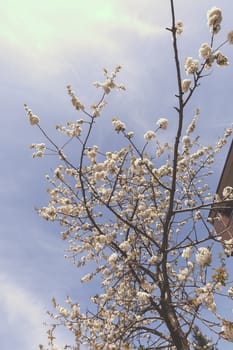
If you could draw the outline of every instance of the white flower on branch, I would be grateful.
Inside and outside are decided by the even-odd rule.
[[[211,34],[217,34],[220,30],[221,29],[222,15],[221,9],[216,7],[212,7],[207,13],[207,23],[210,29]]]
[[[161,129],[166,130],[168,126],[168,120],[164,118],[160,118],[156,123],[156,125],[158,125]]]
[[[113,126],[116,132],[117,131],[118,133],[125,130],[126,128],[125,124],[119,120],[115,118],[113,118],[112,121]]]
[[[137,297],[140,302],[147,302],[150,297],[150,294],[146,292],[138,291],[137,293]]]
[[[202,248],[198,248],[198,252],[196,254],[196,260],[198,264],[200,267],[204,267],[210,265],[212,261],[212,255],[210,249],[207,247],[200,247]]]
[[[113,253],[109,256],[108,260],[109,264],[114,266],[114,264],[115,266],[118,258],[118,254],[117,253]]]
[[[232,45],[233,43],[233,31],[230,31],[227,36],[228,43]]]
[[[29,121],[32,126],[36,125],[40,123],[40,118],[36,115],[32,113],[31,109],[29,109],[27,104],[24,104],[24,107],[25,111],[29,118]]]
[[[181,35],[183,31],[184,28],[183,23],[182,21],[178,21],[175,26],[176,32],[176,34]]]
[[[31,144],[30,148],[33,149],[34,149],[37,151],[33,153],[32,156],[34,158],[39,157],[43,157],[44,155],[45,149],[46,151],[46,145],[44,143],[41,143],[37,144]]]
[[[188,57],[185,59],[185,63],[184,67],[187,75],[193,74],[197,72],[199,68],[199,63],[197,59],[193,59],[192,57]]]
[[[40,118],[36,115],[33,114],[29,116],[29,120],[31,125],[33,126],[37,124],[39,124],[40,120]]]
[[[197,304],[202,304],[206,306],[209,311],[214,312],[215,312],[216,308],[216,304],[214,298],[213,287],[214,289],[213,284],[209,283],[208,282],[205,286],[196,289],[195,292],[197,296],[197,301],[196,299]]]
[[[205,60],[209,58],[210,57],[212,53],[212,49],[211,48],[207,43],[203,43],[200,48],[199,51],[199,57],[205,59]]]
[[[221,333],[220,333],[222,337],[228,341],[233,342],[233,323],[229,321],[225,320],[223,320],[222,323],[222,329]]]
[[[71,85],[67,85],[67,89],[68,93],[71,97],[71,101],[73,105],[76,108],[74,109],[80,110],[84,110],[85,108],[85,106],[83,105],[75,94],[71,87]]]
[[[182,92],[184,93],[188,92],[191,84],[191,80],[189,79],[184,79],[182,82]]]
[[[217,52],[215,55],[217,65],[221,67],[228,66],[229,64],[228,58],[220,52]]]
[[[186,247],[183,251],[181,256],[185,259],[190,259],[190,258],[192,254],[192,248],[190,247]]]
[[[153,138],[157,137],[156,136],[156,133],[153,131],[150,130],[148,131],[144,134],[144,139],[148,142]]]
[[[233,286],[231,286],[228,290],[228,295],[231,297],[233,297]]]

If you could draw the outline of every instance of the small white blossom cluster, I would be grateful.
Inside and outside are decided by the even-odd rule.
[[[205,59],[205,60],[209,58],[212,54],[212,49],[207,43],[203,43],[200,48],[199,51],[199,57]]]
[[[122,66],[117,66],[114,71],[110,74],[109,74],[107,69],[105,67],[104,70],[104,74],[106,78],[105,82],[103,83],[97,82],[93,83],[94,86],[98,88],[102,88],[105,94],[109,94],[110,93],[112,89],[116,89],[125,90],[125,86],[122,84],[117,84],[115,81],[116,76],[119,71],[120,71],[121,67]]]
[[[178,21],[176,24],[175,29],[176,27],[176,33],[177,35],[181,35],[183,31],[184,25],[183,27],[183,22],[182,21]]]
[[[210,249],[207,247],[200,247],[202,248],[198,248],[198,252],[196,254],[196,261],[201,268],[205,267],[210,265],[212,260],[212,255]]]
[[[150,140],[156,137],[156,133],[153,131],[150,130],[148,131],[144,134],[144,137],[145,141],[149,142]]]
[[[37,115],[33,114],[31,109],[29,109],[27,104],[24,104],[24,107],[25,111],[29,118],[29,121],[32,126],[36,125],[40,123],[40,119]]]
[[[83,124],[83,120],[81,119],[74,122],[70,122],[70,121],[66,123],[66,126],[56,125],[56,129],[60,131],[66,135],[66,136],[71,137],[78,137],[82,134],[81,133],[82,130],[80,125]]]
[[[39,157],[43,157],[44,155],[44,153],[46,149],[46,145],[44,143],[41,143],[37,144],[31,144],[30,148],[35,150],[35,151],[32,155],[33,158]]]
[[[233,43],[233,31],[230,31],[227,36],[228,43],[232,45]]]
[[[184,66],[186,74],[188,75],[196,73],[199,69],[199,63],[197,59],[193,59],[192,57],[188,57],[185,60],[185,62]]]
[[[164,130],[166,130],[168,126],[168,120],[164,118],[160,118],[156,123],[157,126],[158,124],[158,127]]]
[[[204,60],[204,68],[208,69],[212,68],[213,63],[216,62],[217,66],[223,67],[229,65],[228,58],[222,53],[217,49],[213,50],[213,42],[211,45],[207,43],[202,43],[202,44],[199,50],[199,57]],[[207,14],[208,24],[211,34],[214,35],[218,33],[221,29],[222,15],[221,8],[214,7],[209,10]],[[187,75],[196,75],[196,73],[198,77],[198,72],[201,72],[202,68],[200,69],[198,60],[191,57],[186,57],[184,65],[185,71]],[[182,92],[185,93],[189,91],[191,83],[190,79],[184,79],[182,82]],[[229,44],[233,44],[233,31],[230,31],[227,36],[227,40],[221,45],[219,47],[223,46],[227,41]]]
[[[220,31],[221,27],[222,17],[222,12],[220,8],[214,7],[207,12],[207,23],[210,29],[211,34],[216,34]]]
[[[225,131],[223,137],[219,138],[215,147],[215,152],[217,153],[221,151],[223,147],[227,144],[228,139],[232,134],[233,126],[233,122],[231,126],[232,127],[225,129]]]
[[[186,131],[187,135],[189,135],[195,131],[198,119],[200,112],[201,111],[197,108],[195,112],[195,114],[189,126],[188,126]]]
[[[231,286],[228,290],[228,295],[231,297],[233,297],[233,286]]]
[[[67,85],[67,89],[69,96],[70,94],[72,105],[76,108],[74,109],[80,110],[84,110],[85,108],[85,106],[83,105],[75,94],[75,93],[72,89],[71,85]]]
[[[185,259],[190,259],[192,254],[192,248],[190,247],[186,247],[183,251],[181,256]]]
[[[116,132],[117,131],[118,133],[121,132],[125,131],[126,127],[124,123],[118,119],[117,118],[113,118],[112,121],[113,126]]]
[[[214,312],[215,312],[216,308],[216,304],[214,298],[214,291],[213,293],[214,288],[212,284],[210,282],[203,287],[197,288],[195,292],[197,296],[196,302],[198,303],[196,304],[202,304],[206,306],[209,311]]]
[[[229,321],[225,320],[223,320],[222,323],[222,329],[221,333],[220,333],[223,338],[230,342],[233,342],[233,323]]]
[[[182,82],[182,92],[185,93],[189,91],[191,83],[191,80],[189,79],[184,79]]]
[[[224,240],[224,249],[225,253],[227,256],[231,256],[233,253],[233,239],[228,239],[230,240]]]
[[[107,105],[107,102],[105,101],[104,101],[100,102],[101,103],[91,105],[91,108],[93,112],[92,113],[93,117],[99,117],[103,108]]]

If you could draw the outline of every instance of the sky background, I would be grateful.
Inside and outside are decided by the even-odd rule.
[[[96,143],[115,145],[107,131],[111,129],[111,120],[115,115],[122,120],[142,138],[145,131],[153,129],[157,118],[164,117],[169,118],[169,128],[165,137],[172,137],[176,123],[174,110],[176,87],[170,33],[164,29],[170,25],[169,0],[39,0],[5,0],[0,3],[0,61],[1,73],[0,96],[0,149],[1,168],[0,177],[0,233],[0,301],[1,309],[0,334],[1,350],[34,350],[45,340],[46,328],[42,325],[46,318],[46,310],[52,309],[51,300],[54,295],[61,304],[68,294],[85,303],[86,292],[79,282],[80,274],[70,262],[64,259],[65,243],[59,239],[58,228],[42,220],[34,211],[34,207],[47,204],[45,174],[51,170],[53,159],[32,160],[29,144],[44,141],[37,129],[30,126],[24,112],[23,105],[26,101],[34,112],[40,116],[42,125],[50,134],[54,133],[54,125],[77,117],[66,93],[66,85],[71,84],[83,103],[89,105],[98,100],[99,92],[92,86],[92,82],[102,79],[102,70],[104,66],[111,70],[119,63],[123,68],[117,80],[126,84],[127,92],[114,92],[109,98],[109,104],[104,114],[104,125],[96,136]],[[205,144],[213,144],[222,131],[233,122],[232,96],[233,86],[233,46],[227,46],[222,50],[229,58],[230,64],[229,68],[215,68],[208,78],[204,79],[187,110],[187,120],[193,115],[196,107],[201,109],[199,130]],[[222,30],[216,38],[220,44],[228,32],[233,29],[233,3],[227,0],[175,0],[176,17],[184,22],[185,31],[180,38],[181,62],[188,56],[197,57],[200,44],[209,41],[209,31],[206,24],[206,11],[213,6],[220,6],[223,12]],[[228,149],[228,145],[215,164],[211,187],[216,188]],[[224,349],[232,349],[232,344],[225,343]],[[61,334],[61,341],[67,336]]]

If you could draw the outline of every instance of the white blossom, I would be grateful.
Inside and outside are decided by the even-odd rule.
[[[228,290],[228,295],[231,297],[233,297],[233,286],[231,286]]]
[[[200,48],[199,51],[199,57],[205,59],[205,60],[209,58],[210,57],[212,53],[212,49],[211,48],[207,43],[203,43]]]
[[[181,256],[185,259],[189,259],[191,257],[192,253],[192,248],[190,247],[186,247],[183,251]]]
[[[184,135],[186,136],[183,136],[182,141],[186,146],[190,146],[191,145],[191,141],[189,136],[188,135]]]
[[[92,277],[93,277],[91,273],[89,273],[87,274],[81,278],[81,282],[85,283],[91,281]]]
[[[208,22],[207,23],[210,29],[210,32],[213,34],[217,34],[220,30],[221,29],[222,15],[221,9],[216,7],[212,7],[207,13],[207,18]]]
[[[183,30],[183,26],[184,28],[183,23],[182,21],[178,21],[175,26],[176,30],[176,34],[180,35],[181,33],[182,35]]]
[[[184,93],[188,92],[191,84],[191,80],[189,79],[184,79],[182,82],[182,92]]]
[[[120,131],[124,131],[126,128],[125,124],[119,120],[115,118],[113,118],[112,121],[113,126],[116,132],[117,130],[118,134]]]
[[[109,264],[114,265],[115,265],[118,258],[118,257],[117,253],[113,253],[109,256],[108,260]]]
[[[202,248],[198,248],[198,252],[196,254],[196,260],[200,267],[204,267],[210,265],[212,260],[212,255],[210,249],[205,247],[200,247]]]
[[[147,142],[151,140],[151,139],[156,137],[156,133],[153,131],[150,130],[148,131],[144,134],[144,138]]]
[[[185,70],[187,75],[193,74],[197,72],[199,68],[199,63],[197,59],[193,59],[192,57],[187,57],[185,60],[185,66],[184,64]]]
[[[137,293],[137,297],[139,301],[143,302],[147,302],[150,297],[150,294],[146,292],[138,291]]]
[[[156,125],[158,125],[161,129],[166,130],[168,126],[168,120],[164,118],[160,118],[156,123]]]
[[[223,320],[222,323],[222,332],[220,333],[222,337],[228,341],[233,342],[233,323],[229,321]]]
[[[30,124],[33,126],[40,123],[40,119],[37,115],[31,114],[29,117]]]
[[[218,51],[215,55],[217,65],[220,66],[227,66],[229,65],[228,58],[226,56],[219,52]]]
[[[227,36],[227,39],[229,44],[233,44],[233,31],[230,31]]]

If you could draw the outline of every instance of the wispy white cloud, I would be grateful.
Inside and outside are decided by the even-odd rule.
[[[0,335],[9,334],[9,338],[1,336],[1,342],[5,343],[1,345],[2,349],[9,349],[18,342],[18,343],[22,349],[29,350],[36,348],[36,344],[45,341],[45,330],[42,324],[42,321],[45,317],[45,310],[43,305],[37,296],[33,296],[30,292],[14,282],[13,276],[8,276],[5,272],[0,272],[0,286],[1,320]]]

